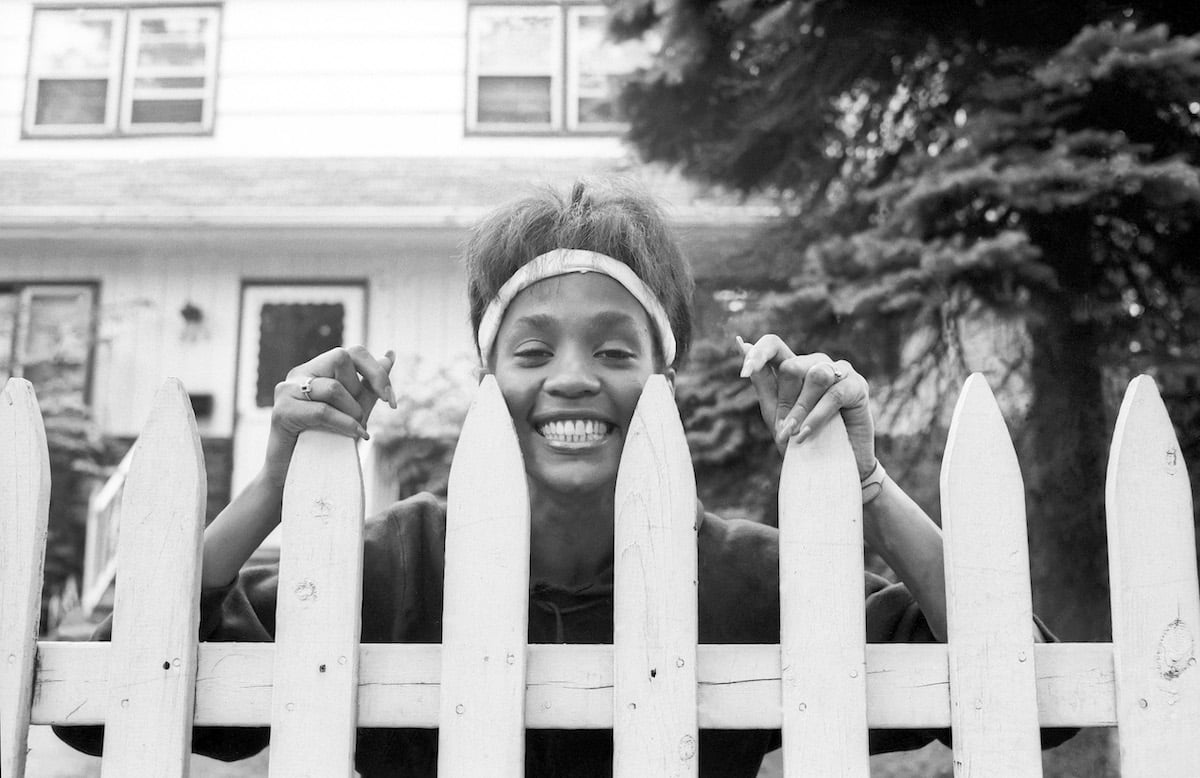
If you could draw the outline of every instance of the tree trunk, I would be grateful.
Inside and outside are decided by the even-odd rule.
[[[1033,349],[1031,369],[1033,399],[1027,420],[1016,442],[1026,484],[1029,535],[1035,609],[1061,639],[1072,641],[1111,640],[1104,499],[1104,484],[1111,422],[1116,409],[1105,409],[1097,325],[1087,321],[1074,321],[1061,298],[1043,307],[1029,323]]]

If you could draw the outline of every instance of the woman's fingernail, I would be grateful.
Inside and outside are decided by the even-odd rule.
[[[789,436],[796,426],[797,422],[796,418],[787,418],[781,425],[778,433],[781,438],[785,438]]]
[[[805,440],[811,435],[812,431],[812,426],[805,425],[799,432],[796,436],[795,439],[798,444],[803,442]]]
[[[358,432],[361,439],[365,440],[369,440],[370,436],[366,429],[360,425],[358,428]]]

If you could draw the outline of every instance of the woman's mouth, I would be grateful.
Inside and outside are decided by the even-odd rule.
[[[536,431],[554,447],[569,448],[584,448],[597,445],[603,442],[614,429],[613,425],[603,421],[592,419],[567,419],[546,422],[537,426]]]

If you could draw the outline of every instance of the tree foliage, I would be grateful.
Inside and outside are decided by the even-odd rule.
[[[632,122],[630,137],[646,158],[671,163],[699,179],[777,198],[784,216],[747,254],[775,292],[759,296],[758,319],[791,339],[850,354],[867,375],[884,376],[892,398],[915,397],[932,381],[947,393],[966,367],[960,334],[982,310],[1019,319],[1027,334],[1030,407],[1016,434],[1028,472],[1032,539],[1053,554],[1075,553],[1074,565],[1034,569],[1046,585],[1048,611],[1064,610],[1088,587],[1104,588],[1104,548],[1100,496],[1110,417],[1104,412],[1111,375],[1148,361],[1185,362],[1200,340],[1200,94],[1200,4],[1164,2],[878,2],[859,0],[622,0],[614,5],[615,27],[627,36],[653,30],[663,41],[656,63],[626,88],[623,101]],[[702,380],[686,406],[739,407],[721,396],[720,360],[700,349]],[[1080,636],[1102,637],[1102,608],[1083,608],[1077,625]],[[726,444],[719,452],[730,462],[741,454]]]

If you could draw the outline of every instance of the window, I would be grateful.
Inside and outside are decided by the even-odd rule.
[[[647,46],[641,41],[615,43],[607,38],[607,13],[604,6],[560,2],[522,5],[475,4],[470,7],[468,42],[467,129],[474,131],[525,132],[619,132],[626,126],[616,101],[623,83],[632,71],[648,62]]]
[[[93,7],[70,9],[36,9],[34,16],[24,128],[29,136],[75,136],[201,133],[212,131],[219,9],[215,7],[137,7],[127,8]]]
[[[49,397],[81,404],[87,399],[95,298],[95,287],[88,285],[44,285],[0,286],[0,379],[6,380],[8,376],[23,377],[33,383],[43,406]]]

